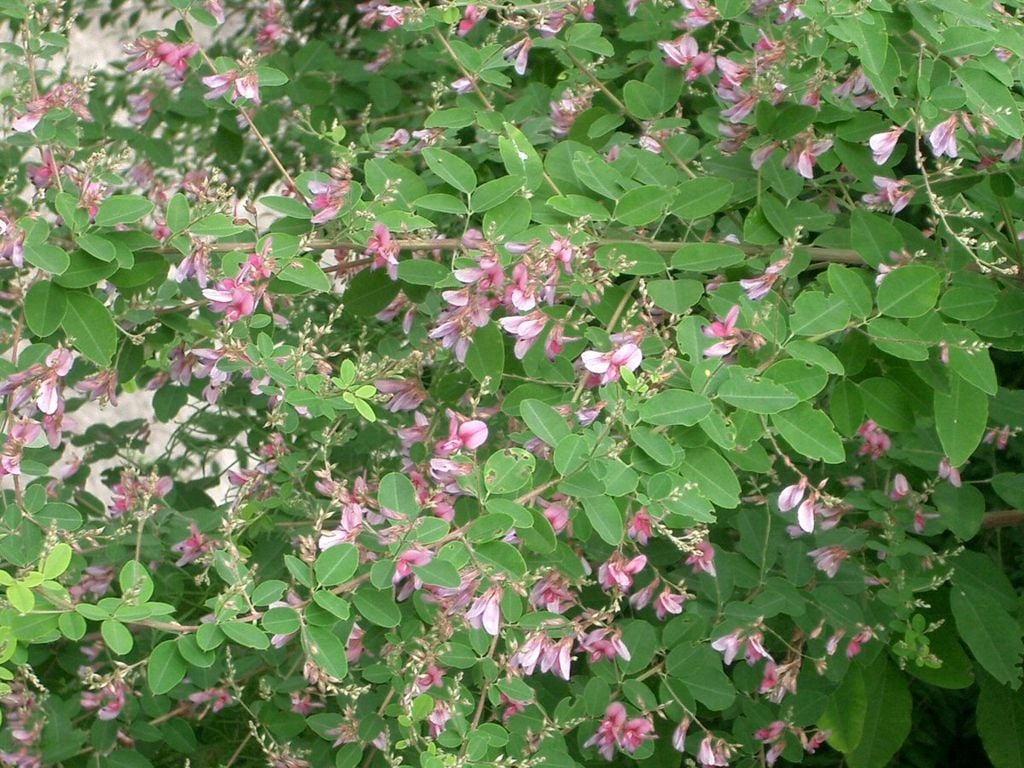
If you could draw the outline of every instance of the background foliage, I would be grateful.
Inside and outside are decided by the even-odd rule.
[[[4,418],[0,661],[4,687],[0,763],[13,766],[452,765],[764,765],[1024,765],[1021,568],[1024,293],[1020,290],[1022,25],[1016,3],[789,1],[418,3],[167,3],[161,28],[144,31],[138,6],[0,0],[6,82],[0,234]],[[83,75],[65,61],[74,25],[116,25],[126,30],[124,65]],[[125,418],[125,400],[150,404],[148,419]]]

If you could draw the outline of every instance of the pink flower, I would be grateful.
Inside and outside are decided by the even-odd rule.
[[[664,620],[669,614],[678,615],[682,613],[684,604],[686,600],[686,595],[673,592],[666,588],[654,600],[654,606],[656,615],[659,620]]]
[[[390,412],[409,411],[415,410],[427,399],[427,394],[418,379],[410,378],[405,380],[389,379],[376,380],[375,385],[379,392],[392,396],[386,407]]]
[[[397,558],[395,572],[392,578],[393,584],[398,584],[404,579],[412,577],[417,588],[422,585],[412,570],[412,566],[424,566],[433,560],[433,553],[425,549],[418,545],[414,546],[406,550]]]
[[[929,135],[928,140],[936,156],[946,155],[951,158],[956,158],[959,154],[955,134],[958,123],[958,114],[954,112],[949,118],[933,128]]]
[[[656,738],[653,723],[649,714],[641,717],[630,719],[623,728],[618,740],[619,748],[631,755],[642,745],[644,741]]]
[[[469,34],[487,15],[487,9],[472,4],[465,7],[463,19],[459,22],[457,30],[457,35],[463,37]]]
[[[193,693],[188,696],[189,701],[196,705],[212,702],[212,712],[216,713],[233,703],[230,692],[223,688],[216,687]]]
[[[857,435],[862,437],[864,441],[857,453],[862,456],[868,455],[872,460],[876,460],[885,454],[891,447],[891,441],[887,434],[872,420],[867,420],[857,431]]]
[[[713,547],[708,541],[704,540],[697,544],[694,552],[690,554],[685,563],[691,566],[695,573],[707,573],[713,577],[717,576],[714,564],[715,552]]]
[[[739,628],[728,634],[717,639],[711,643],[711,647],[723,654],[723,660],[726,665],[731,665],[741,651],[748,665],[752,666],[761,659],[772,659],[762,644],[763,636],[761,632],[754,629]]]
[[[889,496],[891,500],[896,501],[900,500],[910,493],[910,486],[906,477],[901,473],[897,473],[893,479],[893,486]]]
[[[747,296],[752,301],[759,300],[768,294],[780,275],[790,263],[790,257],[785,257],[769,265],[761,276],[755,278],[743,279],[739,281]]]
[[[580,648],[588,653],[590,662],[594,663],[604,660],[610,660],[618,658],[628,661],[632,658],[628,648],[621,639],[621,630],[605,628],[600,628],[587,633],[579,639]]]
[[[898,180],[889,179],[885,177],[875,176],[873,180],[878,192],[864,195],[862,199],[866,204],[889,207],[893,214],[899,213],[906,207],[915,195],[915,191],[910,182],[904,179]]]
[[[584,367],[589,371],[600,376],[600,383],[605,384],[619,380],[623,368],[633,372],[640,366],[643,357],[640,348],[634,343],[626,343],[609,352],[599,352],[592,350],[583,352],[581,357]]]
[[[187,538],[171,547],[171,551],[182,555],[175,564],[176,567],[181,567],[196,560],[213,547],[213,543],[202,533],[193,521],[189,526],[190,534]]]
[[[201,81],[210,89],[203,98],[210,100],[221,98],[230,91],[232,104],[242,97],[256,104],[260,103],[258,75],[254,72],[249,72],[241,76],[235,69],[230,71],[204,77]]]
[[[650,516],[646,508],[640,508],[630,519],[628,524],[627,531],[628,536],[637,541],[640,545],[646,546],[652,533],[651,522]]]
[[[234,323],[242,318],[253,314],[255,310],[256,298],[254,286],[250,283],[230,278],[225,278],[218,283],[216,288],[203,289],[203,296],[210,301],[210,307],[212,311],[225,314],[225,319],[230,323]]]
[[[536,608],[556,613],[561,614],[577,603],[576,598],[570,587],[569,582],[560,574],[556,571],[551,571],[542,579],[536,582],[530,593],[530,601]]]
[[[830,139],[815,141],[810,137],[797,143],[783,161],[783,167],[795,169],[803,177],[807,179],[813,179],[814,173],[813,169],[817,158],[829,150],[834,145]]]
[[[29,421],[17,421],[11,426],[0,455],[0,477],[7,475],[21,475],[20,463],[23,448],[37,438],[41,432],[41,428],[39,424]]]
[[[467,420],[449,410],[449,434],[447,438],[437,444],[436,455],[443,458],[451,455],[461,450],[474,451],[486,442],[488,435],[488,429],[486,424],[479,420]]]
[[[482,595],[476,598],[466,613],[466,618],[471,626],[478,629],[483,628],[489,635],[498,636],[501,618],[500,603],[503,591],[500,587],[494,586],[485,591]]]
[[[869,146],[872,151],[874,162],[878,165],[884,165],[890,158],[904,130],[902,127],[896,127],[886,132],[876,133],[869,138]]]
[[[850,553],[841,547],[835,546],[817,548],[817,549],[809,551],[808,555],[813,558],[817,569],[823,571],[830,578],[834,578],[840,567],[843,561],[849,557]]]
[[[685,716],[673,732],[672,741],[673,748],[680,752],[685,752],[685,741],[691,723],[690,716]]]
[[[539,338],[547,324],[549,317],[542,312],[538,310],[526,315],[515,315],[498,319],[499,325],[506,331],[517,337],[514,349],[514,354],[517,359],[523,359],[529,350]]]
[[[398,255],[400,251],[399,245],[394,241],[388,228],[382,222],[374,225],[373,233],[367,242],[366,255],[374,258],[372,269],[385,268],[391,280],[397,280],[398,274]]]
[[[351,186],[348,178],[332,178],[331,182],[309,181],[308,189],[313,198],[310,203],[310,208],[315,214],[310,221],[314,224],[323,224],[337,217],[348,198]]]
[[[621,554],[617,552],[612,554],[608,561],[601,565],[598,572],[598,580],[603,590],[607,591],[613,588],[617,588],[626,593],[633,587],[633,576],[642,571],[647,562],[646,556],[640,555],[628,560]]]
[[[724,319],[719,319],[702,328],[702,332],[706,337],[719,339],[719,341],[704,350],[704,356],[709,357],[723,357],[731,353],[741,340],[740,333],[735,327],[740,313],[740,305],[734,305],[729,311]]]
[[[800,482],[786,487],[780,494],[778,504],[780,511],[787,512],[798,506],[801,502],[806,492],[808,486],[808,482],[806,478],[801,478]]]
[[[948,457],[943,457],[940,462],[938,470],[938,474],[940,478],[947,479],[951,486],[957,487],[961,487],[961,479],[959,469],[951,465]]]
[[[532,41],[528,36],[510,46],[505,49],[503,53],[503,58],[509,61],[514,61],[514,69],[517,74],[524,75],[526,70],[529,54],[532,48]]]
[[[724,766],[728,765],[734,749],[723,738],[714,737],[709,731],[700,744],[697,756],[697,762],[704,768]]]
[[[605,715],[596,732],[588,741],[583,744],[584,748],[596,747],[601,755],[608,761],[613,760],[617,744],[626,724],[627,716],[625,708],[620,702],[614,702],[607,707]]]
[[[86,709],[97,709],[97,716],[99,720],[108,721],[116,719],[126,702],[127,687],[122,679],[115,679],[105,685],[97,691],[87,691],[81,694],[81,706]]]
[[[658,46],[665,56],[665,64],[670,67],[688,67],[699,53],[699,47],[697,41],[688,34],[682,36],[671,42],[659,42]]]

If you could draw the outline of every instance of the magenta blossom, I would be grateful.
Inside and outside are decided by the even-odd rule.
[[[214,542],[210,541],[199,529],[193,521],[189,526],[190,534],[187,538],[171,547],[172,552],[181,553],[181,556],[175,564],[177,568],[194,561],[213,548]]]
[[[398,255],[400,250],[399,246],[394,240],[388,228],[383,223],[376,223],[373,229],[373,233],[367,242],[366,256],[373,257],[372,269],[384,268],[391,280],[398,280]]]
[[[843,561],[847,559],[850,555],[849,551],[839,546],[831,546],[814,549],[807,554],[813,558],[816,568],[824,572],[829,578],[833,578],[837,573]]]
[[[34,441],[41,434],[41,428],[39,424],[29,421],[17,421],[11,426],[6,440],[0,453],[0,477],[7,475],[21,475],[20,463],[24,447]]]
[[[310,181],[308,185],[308,190],[313,197],[309,205],[314,214],[310,221],[314,224],[323,224],[337,217],[341,209],[347,202],[351,186],[350,181],[346,178],[332,178],[330,182]]]
[[[633,576],[641,572],[646,565],[648,559],[642,554],[627,560],[622,554],[617,552],[612,554],[608,561],[601,565],[598,572],[598,580],[603,590],[607,591],[613,588],[617,588],[623,592],[628,592],[633,586]]]
[[[254,313],[257,298],[254,287],[251,283],[230,278],[225,278],[218,283],[216,288],[208,288],[203,290],[203,296],[210,301],[210,309],[215,312],[224,314],[227,321],[233,323]]]
[[[449,410],[449,433],[446,439],[439,442],[436,448],[436,454],[440,457],[447,457],[461,450],[474,451],[486,442],[488,435],[488,429],[486,424],[479,420],[467,420]]]

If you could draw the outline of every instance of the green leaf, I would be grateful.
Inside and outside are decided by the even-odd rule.
[[[395,601],[390,589],[382,590],[374,590],[363,587],[352,594],[353,603],[361,615],[372,624],[386,628],[391,628],[397,626],[401,623],[401,611]]]
[[[522,402],[520,408],[521,418],[535,435],[548,445],[554,447],[565,437],[571,434],[565,417],[561,416],[553,407],[537,399],[527,399]]]
[[[114,244],[102,236],[89,234],[85,234],[77,237],[76,244],[83,250],[99,260],[107,262],[114,260],[117,254]]]
[[[1018,685],[1022,678],[1021,662],[1024,649],[1019,623],[996,599],[983,590],[973,589],[961,583],[955,570],[953,586],[950,596],[950,607],[959,633],[973,656],[984,669],[1001,684]]]
[[[664,214],[670,195],[669,190],[663,188],[651,186],[643,186],[626,192],[617,202],[613,217],[617,221],[628,226],[642,226],[652,223]]]
[[[348,674],[347,649],[347,636],[344,640],[336,634],[333,628],[310,625],[306,625],[302,631],[302,642],[307,653],[319,667],[338,680],[345,680]]]
[[[624,520],[623,515],[615,501],[607,496],[594,496],[582,500],[585,514],[591,525],[600,538],[610,545],[617,546],[622,543],[624,535]]]
[[[822,335],[842,331],[850,320],[850,310],[846,303],[837,295],[827,296],[821,292],[807,291],[798,296],[793,305],[793,314],[790,321],[790,327],[793,334],[804,336]]]
[[[402,281],[414,285],[435,286],[449,278],[452,271],[446,266],[427,259],[409,259],[400,262],[398,266],[398,278]]]
[[[872,305],[872,294],[866,283],[860,276],[863,270],[856,270],[837,264],[831,264],[827,271],[829,284],[836,295],[843,299],[852,312],[859,317],[866,317],[871,313]]]
[[[873,344],[880,350],[896,357],[907,360],[922,361],[927,360],[929,356],[929,345],[915,332],[898,320],[882,317],[878,317],[868,323],[867,330]]]
[[[477,560],[491,571],[501,571],[514,579],[522,578],[528,569],[523,557],[517,548],[503,541],[490,541],[478,545],[473,549]]]
[[[108,619],[101,622],[101,634],[104,642],[111,652],[117,655],[124,655],[128,653],[132,650],[134,643],[133,637],[131,633],[125,625],[118,621],[112,619]]]
[[[461,577],[457,568],[448,561],[436,558],[422,566],[412,566],[413,572],[426,584],[452,589],[459,587],[461,583]]]
[[[706,217],[722,209],[730,200],[734,187],[733,182],[726,179],[708,176],[685,181],[676,186],[676,198],[671,209],[672,213],[684,221],[691,221]]]
[[[147,666],[147,682],[152,693],[156,695],[162,695],[167,693],[183,680],[188,668],[186,663],[179,653],[176,640],[166,640],[155,647],[150,655]]]
[[[863,673],[860,666],[850,666],[837,689],[828,698],[828,702],[824,712],[817,723],[820,728],[829,732],[828,743],[838,751],[848,754],[856,748],[862,737],[868,706]]]
[[[704,293],[704,285],[698,281],[686,279],[676,279],[672,280],[652,280],[647,282],[647,292],[654,304],[660,308],[672,314],[680,314],[685,312],[698,302]]]
[[[608,221],[611,217],[606,208],[598,202],[591,198],[580,195],[571,194],[563,196],[553,196],[546,201],[547,205],[555,210],[577,219],[589,218],[595,221]]]
[[[267,66],[260,66],[255,68],[260,87],[274,87],[283,85],[289,82],[288,76],[283,72],[277,69]]]
[[[523,189],[525,182],[524,177],[512,176],[503,176],[480,185],[472,194],[469,207],[474,212],[478,213],[487,211],[499,205],[518,193]]]
[[[25,297],[24,302],[26,323],[34,335],[41,337],[46,337],[54,333],[60,326],[65,316],[67,308],[67,301],[65,292],[49,280],[41,280],[32,285]]]
[[[723,268],[741,263],[746,259],[745,253],[741,249],[731,245],[716,243],[689,243],[676,250],[671,259],[671,266],[676,269],[697,272],[717,272]]]
[[[108,310],[98,300],[87,294],[74,292],[67,294],[67,310],[62,322],[62,327],[76,349],[93,362],[103,368],[110,365],[117,346],[118,330]]]
[[[167,205],[166,212],[166,224],[173,234],[178,234],[185,230],[188,226],[191,220],[191,212],[190,205],[187,198],[183,193],[179,192],[172,196]]]
[[[884,217],[857,208],[851,215],[851,244],[869,266],[875,268],[884,263],[889,264],[889,253],[902,251],[904,247],[903,240],[894,226]]]
[[[347,601],[327,590],[317,590],[312,593],[313,602],[339,619],[346,620],[350,617],[350,605]]]
[[[631,115],[642,120],[648,120],[660,117],[664,112],[661,95],[653,86],[638,80],[628,80],[623,88],[623,99],[627,109]]]
[[[783,386],[769,381],[734,376],[722,384],[717,393],[719,398],[739,409],[762,414],[771,414],[789,409],[799,402],[799,398]]]
[[[986,676],[980,678],[980,694],[977,701],[976,716],[977,729],[986,753],[994,768],[1024,768],[1024,689],[1012,690],[1006,685],[998,685]]]
[[[641,420],[649,424],[662,425],[679,425],[694,426],[710,412],[712,407],[707,397],[687,390],[671,389],[657,394],[640,405],[639,413]]]
[[[485,394],[497,391],[500,385],[505,365],[505,351],[504,336],[496,323],[492,321],[475,331],[472,338],[472,343],[466,355],[465,365],[475,380],[480,383],[480,391]]]
[[[828,416],[807,403],[800,403],[795,407],[771,416],[772,424],[787,443],[800,454],[812,459],[819,459],[831,464],[842,463],[845,459],[845,450],[841,439]]]
[[[465,161],[448,151],[434,147],[430,147],[423,150],[422,154],[429,168],[438,176],[453,187],[464,193],[469,194],[476,188],[476,176],[472,167]]]
[[[504,126],[506,137],[499,137],[499,152],[508,174],[519,179],[524,179],[526,189],[531,192],[535,191],[544,181],[544,168],[541,158],[524,133],[511,123],[505,122]],[[580,26],[576,23],[573,28]]]
[[[64,574],[71,562],[73,551],[71,547],[65,542],[58,542],[47,555],[40,571],[45,578],[49,580],[54,580]]]
[[[918,317],[927,313],[933,309],[937,301],[941,284],[941,277],[937,271],[931,267],[923,265],[908,265],[894,270],[885,275],[878,289],[877,302],[879,310],[882,314],[892,317],[905,318]]]
[[[290,262],[278,273],[277,277],[285,281],[320,292],[329,292],[332,287],[331,280],[315,262],[307,258],[297,258]]]
[[[218,628],[231,640],[240,645],[259,650],[265,650],[270,646],[269,639],[266,633],[254,624],[234,620],[217,623]]]
[[[647,246],[635,242],[600,246],[594,254],[598,264],[611,272],[635,275],[647,275],[660,274],[666,272],[666,262],[663,256]]]
[[[414,204],[417,208],[425,210],[462,215],[466,214],[468,210],[465,203],[458,198],[452,195],[440,193],[426,195],[417,199]]]
[[[302,220],[307,220],[312,218],[313,213],[310,208],[298,200],[291,197],[267,195],[260,198],[258,202],[269,209],[284,216]]]
[[[600,24],[577,22],[570,27],[567,37],[567,41],[570,46],[594,53],[600,56],[610,57],[615,54],[614,48],[610,42],[602,37],[602,28]]]
[[[17,611],[22,614],[28,614],[32,612],[36,603],[35,596],[31,589],[20,583],[13,583],[8,586],[6,591],[7,597],[12,606]]]
[[[1010,90],[988,72],[976,66],[964,66],[956,69],[955,76],[959,79],[965,90],[968,104],[976,115],[984,115],[992,120],[1001,131],[1011,138],[1017,139],[1024,136],[1024,121],[1021,117],[1021,109]]]
[[[738,506],[741,489],[737,476],[727,461],[716,450],[706,447],[696,447],[687,449],[680,473],[689,481],[695,482],[699,493],[714,504],[720,507],[732,509]]]
[[[934,392],[934,410],[936,429],[944,452],[954,467],[962,465],[973,453],[982,439],[988,419],[988,397],[980,390],[968,383],[960,377],[952,377],[949,394]]]
[[[359,565],[359,549],[350,543],[344,542],[330,547],[322,552],[317,558],[314,565],[314,572],[318,581],[322,586],[331,587],[345,583],[353,577]]]
[[[60,275],[66,271],[70,264],[70,258],[64,250],[54,245],[42,243],[25,242],[23,247],[25,261],[33,266],[56,275]]]
[[[865,714],[863,730],[857,747],[846,756],[851,768],[883,768],[888,765],[910,733],[912,700],[904,675],[889,662],[887,653],[879,653],[871,666],[864,670],[866,699],[869,703]]]
[[[80,251],[73,251],[69,258],[70,262],[67,268],[53,281],[59,286],[73,289],[90,287],[114,274],[119,268],[117,262],[102,262]]]
[[[591,446],[585,438],[576,434],[568,434],[561,439],[555,447],[553,461],[556,471],[565,476],[572,474],[585,464],[591,452]]]
[[[146,198],[138,195],[115,195],[102,202],[95,218],[95,224],[102,227],[135,223],[150,213],[155,207],[153,203]]]
[[[407,476],[401,473],[392,472],[386,475],[380,481],[377,498],[381,507],[402,515],[411,520],[419,515],[420,507],[417,494],[414,486]]]
[[[294,608],[286,606],[277,606],[266,611],[261,618],[261,623],[264,629],[272,634],[287,635],[299,630],[301,623],[299,615]]]
[[[670,689],[675,681],[684,686],[692,697],[712,711],[720,712],[731,706],[736,696],[736,689],[723,671],[721,657],[708,645],[697,643],[686,643],[675,646],[665,659],[665,669],[670,678],[668,682]]]
[[[488,459],[484,467],[484,483],[489,493],[498,495],[514,492],[526,485],[532,477],[536,464],[536,459],[532,454],[522,448],[512,447],[495,452]]]

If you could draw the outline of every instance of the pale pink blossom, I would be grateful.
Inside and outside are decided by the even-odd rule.
[[[948,457],[943,457],[940,462],[938,470],[939,477],[948,481],[953,487],[961,487],[961,478],[959,469],[951,465]]]
[[[372,269],[384,268],[391,279],[396,281],[398,277],[398,255],[401,248],[393,238],[388,228],[383,224],[378,222],[373,229],[373,233],[367,241],[366,257],[373,257]]]
[[[877,189],[876,193],[865,194],[862,199],[866,203],[873,206],[888,207],[893,214],[897,214],[907,206],[915,194],[912,184],[906,179],[895,180],[880,176],[874,176],[873,181]]]
[[[487,8],[471,4],[464,9],[463,18],[459,21],[457,29],[457,35],[463,37],[469,34],[487,15]]]
[[[466,618],[471,626],[478,629],[482,628],[490,635],[497,636],[499,632],[501,619],[500,603],[503,591],[501,587],[495,586],[490,588],[476,598],[466,613]]]
[[[858,428],[857,433],[864,441],[858,451],[858,455],[869,456],[872,460],[876,460],[884,455],[891,448],[891,438],[872,420],[868,420]]]
[[[935,155],[940,157],[944,155],[955,159],[958,155],[958,148],[955,133],[959,121],[958,114],[954,112],[948,119],[935,126],[929,134],[928,140]]]
[[[601,352],[589,350],[582,353],[582,361],[585,368],[592,373],[600,376],[600,383],[605,384],[619,380],[622,368],[633,372],[641,365],[643,355],[639,347],[633,343],[626,343],[608,352]]]
[[[808,556],[813,558],[817,569],[822,571],[830,578],[834,578],[840,567],[843,561],[849,557],[850,553],[842,547],[836,546],[828,546],[815,549],[808,552]]]
[[[213,548],[214,543],[201,533],[195,522],[191,522],[189,527],[190,533],[188,537],[170,548],[172,552],[180,553],[181,557],[175,563],[175,567],[181,567],[194,561]]]
[[[707,540],[703,540],[696,545],[695,550],[687,557],[686,564],[691,566],[695,573],[706,573],[713,577],[717,576],[714,564],[715,554],[714,548]]]
[[[878,165],[884,165],[889,159],[898,144],[900,138],[904,131],[903,127],[896,127],[888,131],[874,134],[869,138],[869,146],[872,151],[874,162]]]

